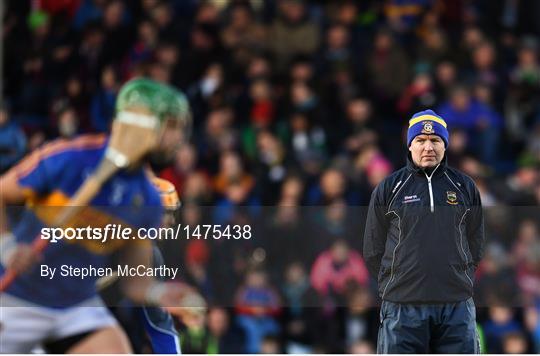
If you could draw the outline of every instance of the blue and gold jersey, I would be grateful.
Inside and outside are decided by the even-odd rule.
[[[104,154],[108,139],[107,135],[85,135],[71,140],[57,140],[35,151],[13,168],[17,176],[19,184],[24,188],[28,209],[21,220],[12,228],[18,241],[30,243],[40,234],[42,228],[51,224],[90,174],[94,171]],[[110,255],[126,244],[150,243],[140,239],[127,240],[67,240],[63,239],[49,245],[43,253],[43,260],[26,273],[19,276],[6,292],[10,294],[42,306],[59,307],[71,306],[96,295],[95,282],[97,278],[64,277],[59,275],[62,266],[83,267],[106,267],[110,259]],[[142,167],[127,171],[120,171],[108,180],[89,205],[76,215],[65,227],[83,227],[102,228],[111,223],[132,229],[156,227],[160,225],[162,210],[159,193],[153,185],[146,171]],[[41,265],[46,265],[51,268],[58,268],[54,279],[42,276]]]

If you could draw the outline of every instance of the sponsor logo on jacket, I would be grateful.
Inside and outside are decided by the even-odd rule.
[[[421,200],[417,195],[411,195],[409,196],[405,196],[403,202],[401,203],[405,204],[408,203],[417,202]]]

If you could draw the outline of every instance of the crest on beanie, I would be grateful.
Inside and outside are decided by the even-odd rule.
[[[430,121],[425,121],[421,124],[423,124],[423,128],[421,132],[423,134],[434,134],[434,132],[433,123]]]

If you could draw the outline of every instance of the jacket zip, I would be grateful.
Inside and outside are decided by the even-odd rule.
[[[433,171],[430,176],[426,175],[428,174],[424,172],[428,181],[428,185],[430,200],[430,209],[433,214],[434,210],[434,201],[433,194],[432,185],[431,181],[434,174],[440,164],[438,164]]]

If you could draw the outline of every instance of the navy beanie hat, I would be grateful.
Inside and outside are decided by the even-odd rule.
[[[447,125],[443,118],[431,110],[424,110],[426,111],[421,111],[413,115],[409,122],[409,126],[407,136],[407,145],[409,146],[415,137],[422,134],[433,135],[437,135],[441,137],[445,143],[445,147],[448,147],[449,133],[448,135]]]

